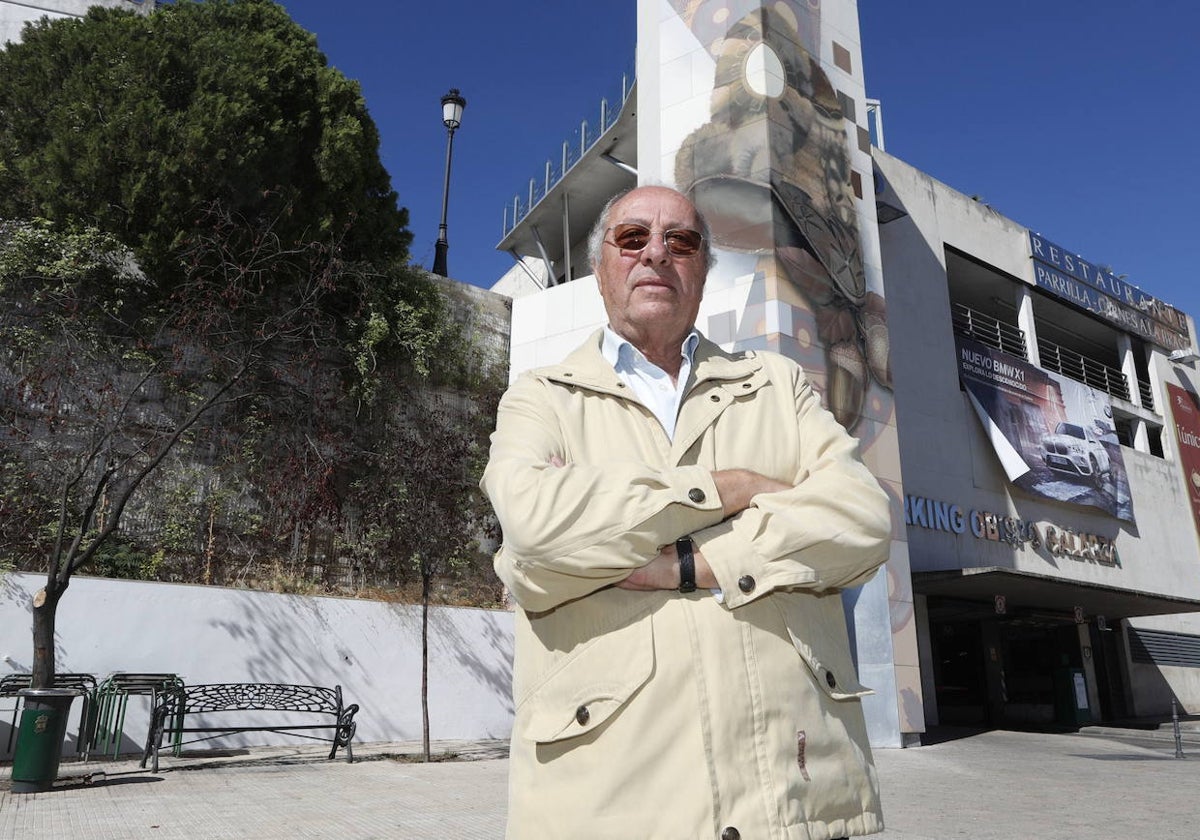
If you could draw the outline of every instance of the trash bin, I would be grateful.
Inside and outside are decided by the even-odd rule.
[[[71,704],[79,692],[69,689],[25,689],[19,692],[24,704],[19,725],[17,743],[13,761],[11,791],[15,793],[29,793],[49,790],[57,776]]]

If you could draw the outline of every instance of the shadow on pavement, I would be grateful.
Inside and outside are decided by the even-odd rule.
[[[55,791],[78,790],[89,788],[102,788],[120,785],[154,783],[162,782],[163,779],[152,776],[136,776],[132,777],[105,778],[101,779],[90,779],[86,777],[80,777],[61,779],[51,788]]]
[[[920,746],[930,746],[977,736],[986,732],[993,731],[992,727],[941,726],[940,726],[930,726],[920,737]]]
[[[1072,753],[1072,757],[1102,761],[1151,761],[1155,762],[1162,761],[1166,761],[1171,762],[1179,760],[1170,755],[1162,754],[1148,754],[1142,753],[1134,754],[1130,753],[1114,754],[1092,754]]]

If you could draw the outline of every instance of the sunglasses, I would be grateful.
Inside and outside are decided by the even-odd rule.
[[[705,238],[700,232],[691,229],[679,228],[661,231],[661,235],[664,246],[671,255],[679,257],[695,256],[700,250]],[[625,223],[609,228],[613,238],[610,243],[624,251],[633,252],[640,252],[650,243],[652,235],[651,229],[643,225],[634,223]]]

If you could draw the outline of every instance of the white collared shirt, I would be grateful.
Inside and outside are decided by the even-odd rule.
[[[679,408],[693,361],[694,353],[699,341],[699,333],[693,328],[685,338],[680,349],[682,359],[679,373],[674,383],[668,373],[649,361],[635,346],[606,326],[604,330],[601,351],[603,356],[612,366],[620,378],[631,390],[638,400],[652,412],[660,422],[669,439],[673,439]]]

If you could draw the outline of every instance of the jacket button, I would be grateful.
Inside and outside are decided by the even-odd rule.
[[[590,713],[588,709],[585,705],[581,705],[576,711],[575,718],[578,724],[582,726],[586,726],[590,718]]]
[[[692,488],[688,493],[688,497],[693,503],[700,504],[706,501],[706,494],[699,488]]]
[[[754,590],[756,585],[755,579],[749,575],[744,575],[738,581],[738,586],[741,591],[748,594]]]
[[[720,400],[720,396],[716,394],[714,394],[710,396],[710,400],[714,402],[719,402]]]
[[[723,830],[720,836],[722,840],[740,840],[740,833],[736,827],[730,826]]]
[[[836,688],[837,682],[835,675],[830,671],[826,671],[825,677],[827,684],[831,689]]]

